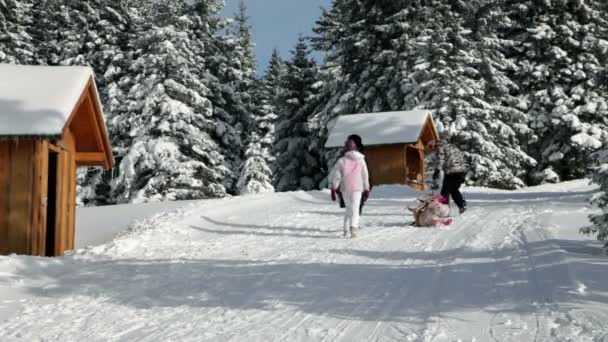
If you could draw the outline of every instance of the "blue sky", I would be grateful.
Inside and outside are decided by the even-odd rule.
[[[291,56],[290,51],[294,46],[300,33],[306,36],[311,35],[314,22],[319,18],[321,6],[329,8],[332,0],[244,0],[252,28],[256,55],[258,63],[258,73],[262,73],[267,67],[273,48],[277,48],[281,56],[286,59]],[[237,11],[240,0],[225,0],[226,5],[220,15],[224,16],[230,16]],[[315,58],[320,59],[318,53]]]

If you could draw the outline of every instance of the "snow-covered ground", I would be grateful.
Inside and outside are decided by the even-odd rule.
[[[364,211],[364,226],[357,239],[341,238],[341,210],[328,201],[328,192],[301,192],[272,194],[185,203],[185,207],[157,215],[139,223],[108,243],[81,249],[70,255],[54,259],[18,256],[0,257],[0,316],[0,341],[519,341],[608,341],[608,258],[599,253],[601,244],[577,233],[591,211],[586,202],[593,190],[583,180],[511,192],[474,188],[465,189],[470,209],[447,228],[416,228],[409,226],[404,207],[413,203],[416,193],[403,187],[383,187],[375,189]],[[87,234],[81,224],[77,234]]]
[[[125,230],[132,224],[136,222],[150,217],[160,212],[167,211],[186,206],[193,201],[175,201],[171,202],[156,202],[126,205],[117,205],[94,207],[81,207],[76,209],[76,222],[75,245],[77,249],[89,246],[105,243],[111,240],[119,233]]]

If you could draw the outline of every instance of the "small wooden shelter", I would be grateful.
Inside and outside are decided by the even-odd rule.
[[[413,110],[409,111],[402,111],[344,115],[339,117],[331,129],[325,148],[334,148],[343,146],[347,137],[352,134],[361,135],[365,148],[364,152],[370,174],[370,181],[372,185],[391,184],[405,184],[417,189],[425,190],[424,168],[425,148],[428,142],[439,138],[431,113],[425,110]]]
[[[109,169],[114,162],[92,70],[86,67],[42,66],[29,66],[0,64],[0,254],[13,253],[46,256],[62,255],[66,250],[73,249],[75,229],[76,166],[102,166]]]

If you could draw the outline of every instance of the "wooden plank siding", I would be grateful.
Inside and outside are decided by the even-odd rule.
[[[16,250],[21,251],[26,254],[32,254],[30,242],[31,236],[31,213],[33,209],[33,204],[31,200],[34,178],[34,166],[32,165],[34,161],[35,141],[18,141],[11,146],[13,147],[11,166],[12,164],[9,197],[11,200],[11,207],[9,213],[9,240]]]
[[[3,170],[5,183],[2,187],[2,195],[7,202],[4,206],[4,210],[1,230],[5,235],[8,242],[8,249],[3,254],[9,253],[32,254],[33,250],[32,240],[37,239],[32,231],[32,227],[37,221],[34,216],[34,204],[32,200],[36,185],[36,151],[38,142],[34,140],[10,140],[2,142],[4,155],[8,154],[8,165]]]
[[[426,121],[422,129],[418,140],[418,144],[419,144],[423,147],[425,147],[428,142],[432,140],[439,140],[439,136],[437,131],[433,123],[431,118],[429,117]]]
[[[58,160],[57,187],[57,209],[55,232],[55,250],[54,255],[63,255],[66,246],[68,219],[67,181],[67,177],[69,173],[67,152],[63,150],[59,153]]]
[[[67,183],[68,215],[67,236],[66,250],[74,250],[75,226],[76,196],[76,162],[75,153],[68,153],[68,164],[69,174],[66,181]]]
[[[9,141],[0,141],[0,254],[4,255],[9,254],[10,250],[9,237],[8,216],[10,199],[9,196],[9,189],[11,165],[11,150]]]
[[[370,174],[370,181],[372,185],[389,184],[405,184],[420,190],[424,190],[424,146],[420,141],[413,144],[398,144],[384,145],[366,146],[364,152]]]
[[[41,225],[39,212],[40,210],[40,192],[41,180],[40,178],[41,170],[40,166],[41,162],[41,144],[39,140],[36,140],[34,146],[32,157],[33,163],[31,167],[33,175],[32,176],[32,184],[30,196],[31,209],[29,214],[30,225],[29,229],[30,233],[29,245],[30,254],[37,255],[40,239],[40,225]]]
[[[38,140],[14,140],[0,141],[0,254],[5,255],[11,253],[35,255],[43,255],[47,254],[46,247],[47,209],[48,196],[56,196],[55,237],[55,251],[47,251],[54,255],[63,255],[64,251],[74,248],[75,223],[76,158],[73,151],[75,147],[73,137],[68,133],[66,138],[62,139],[62,147]],[[49,163],[48,158],[49,150],[59,151],[56,176],[57,188],[57,194],[47,194],[48,185]]]
[[[46,252],[46,230],[47,214],[48,192],[48,166],[49,148],[48,150],[49,142],[42,140],[39,145],[40,150],[39,170],[38,174],[39,180],[39,187],[38,198],[34,200],[39,202],[39,210],[37,210],[38,220],[38,225],[36,228],[39,239],[38,240],[38,244],[34,255],[45,256]]]
[[[61,138],[25,136],[20,139],[14,139],[0,136],[0,256],[12,253],[35,255],[62,255],[66,250],[74,249],[76,198],[76,169],[78,165],[103,166],[107,169],[113,165],[112,150],[103,119],[103,115],[94,81],[91,77],[74,105],[62,131]],[[51,163],[49,159],[52,151],[53,158],[57,157],[57,162]],[[54,235],[50,236],[53,232],[46,232],[49,227],[54,229]],[[49,181],[56,183],[54,187],[50,187]],[[50,188],[55,188],[54,193],[48,193]],[[51,250],[47,250],[47,241],[49,247],[54,244]],[[52,164],[55,169],[49,171]],[[49,208],[51,202],[53,207]]]
[[[106,157],[104,153],[100,152],[76,152],[76,158],[77,166],[89,166],[87,165],[93,166],[102,165]]]
[[[75,224],[75,188],[76,176],[74,152],[68,150],[63,148],[64,147],[71,149],[73,145],[70,144],[70,140],[68,137],[60,149],[58,156],[56,180],[57,191],[56,200],[55,242],[55,248],[54,255],[63,255],[65,250],[73,249],[73,244]]]
[[[387,184],[405,184],[405,144],[394,144],[390,145],[366,146],[364,153],[366,157],[368,168],[370,171],[370,181],[372,185]]]
[[[71,129],[69,127],[64,134],[64,143],[62,147],[65,149],[65,176],[62,191],[65,191],[66,201],[66,212],[65,210],[66,220],[65,225],[62,230],[64,234],[64,242],[62,252],[66,250],[72,250],[74,246],[75,224],[75,219],[76,175],[76,149],[77,149],[75,137]],[[91,101],[88,97],[86,101]]]

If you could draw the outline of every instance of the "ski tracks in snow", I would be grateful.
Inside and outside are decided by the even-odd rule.
[[[415,199],[372,198],[364,210],[364,227],[356,239],[342,238],[342,211],[321,192],[294,192],[197,202],[179,210],[156,216],[138,225],[108,244],[86,249],[58,261],[36,258],[20,277],[23,284],[37,294],[16,316],[0,325],[6,341],[52,341],[75,340],[102,341],[388,341],[600,341],[606,333],[601,319],[560,303],[577,285],[562,254],[539,217],[536,204],[506,203],[498,205],[480,199],[448,228],[416,228],[406,225],[405,206]],[[605,315],[599,308],[595,314]]]

